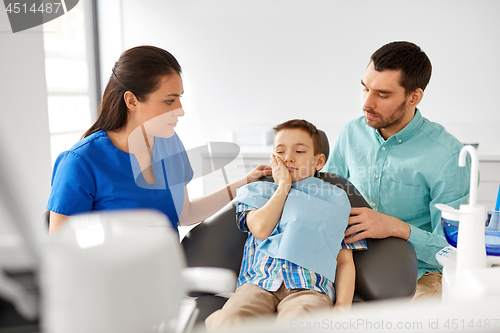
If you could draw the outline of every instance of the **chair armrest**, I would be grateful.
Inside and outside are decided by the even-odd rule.
[[[356,288],[355,293],[362,301],[366,301],[393,298],[410,298],[415,294],[418,274],[418,264],[413,246],[405,240],[392,237],[382,239],[366,239],[369,250],[352,252],[356,268]]]
[[[184,268],[182,271],[182,275],[185,282],[188,295],[193,296],[198,296],[201,294],[216,294],[234,292],[236,285],[236,274],[230,269],[211,267],[193,267],[191,268]]]
[[[183,246],[188,267],[218,267],[230,269],[236,273],[234,274],[239,274],[244,247],[245,242],[248,236],[247,233],[240,231],[236,224],[236,210],[233,203],[230,203],[216,214],[198,225],[189,231],[182,241],[181,245]]]

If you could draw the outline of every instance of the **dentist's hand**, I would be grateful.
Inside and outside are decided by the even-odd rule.
[[[348,223],[351,227],[345,230],[345,237],[358,232],[360,233],[344,239],[344,243],[352,243],[364,238],[386,238],[391,236],[401,238],[405,240],[409,238],[411,231],[410,226],[406,223],[394,217],[381,213],[369,208],[361,207],[363,208],[352,208]]]
[[[292,179],[289,171],[281,158],[277,155],[273,154],[270,159],[272,170],[272,175],[276,184],[280,187],[284,189],[288,192],[291,187]]]
[[[259,166],[255,168],[246,175],[246,179],[247,183],[250,183],[258,180],[262,177],[264,176],[271,175],[272,173],[272,166],[260,165]]]

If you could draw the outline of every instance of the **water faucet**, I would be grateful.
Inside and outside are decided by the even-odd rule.
[[[459,155],[459,161],[458,165],[461,167],[466,167],[466,157],[468,152],[471,157],[471,172],[470,181],[469,202],[469,206],[475,207],[477,203],[477,195],[478,173],[478,158],[476,149],[470,145],[465,145],[462,149]]]
[[[465,271],[476,268],[486,268],[485,228],[486,210],[484,206],[477,205],[478,166],[478,156],[475,148],[469,145],[462,147],[459,157],[459,166],[465,168],[467,153],[471,155],[471,169],[469,199],[469,204],[465,204],[461,205],[459,211],[449,206],[437,203],[436,207],[444,214],[457,216],[459,221],[458,230],[457,248],[456,269],[456,277],[458,278]]]

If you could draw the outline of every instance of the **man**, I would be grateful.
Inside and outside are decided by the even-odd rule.
[[[440,125],[423,118],[417,107],[423,97],[424,91],[430,79],[432,69],[430,61],[426,55],[417,45],[407,42],[394,42],[383,46],[373,54],[361,83],[364,90],[364,116],[347,123],[341,132],[326,166],[326,170],[350,179],[374,209],[352,208],[349,224],[354,226],[346,230],[346,235],[361,232],[344,242],[353,242],[363,238],[375,238],[398,237],[409,241],[414,247],[418,261],[418,280],[415,298],[441,297],[441,268],[434,255],[447,245],[440,222],[440,213],[435,207],[435,203],[443,203],[458,208],[460,204],[467,202],[470,172],[470,163],[464,168],[458,167],[458,156],[463,145]]]

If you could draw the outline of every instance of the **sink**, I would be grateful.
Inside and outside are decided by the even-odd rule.
[[[495,214],[500,214],[500,212],[489,211],[487,217],[485,224],[485,242],[487,255],[494,256],[500,256],[500,231],[494,226],[490,226],[491,217]],[[457,247],[458,228],[459,222],[456,220],[445,218],[441,218],[441,222],[444,232],[446,239],[451,246]]]

